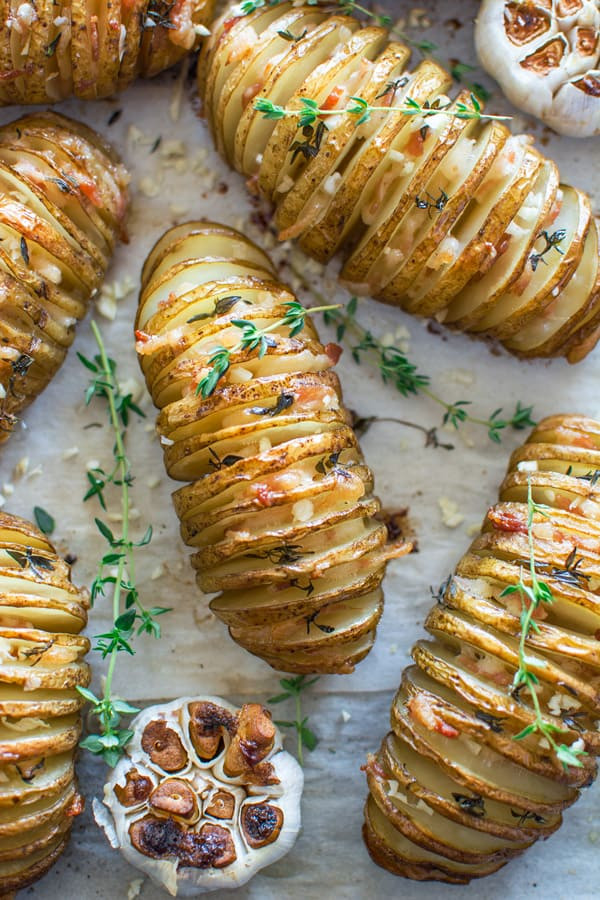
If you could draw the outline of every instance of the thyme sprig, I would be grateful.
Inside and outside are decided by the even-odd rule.
[[[509,428],[519,431],[536,425],[532,417],[533,407],[525,405],[518,401],[511,416],[503,416],[503,407],[496,409],[486,418],[470,414],[471,401],[461,400],[450,402],[441,397],[430,387],[431,377],[421,372],[399,347],[386,345],[358,322],[356,315],[359,300],[353,296],[345,306],[323,311],[325,323],[336,328],[337,341],[347,341],[353,360],[360,365],[367,358],[378,368],[383,384],[391,384],[405,397],[421,394],[426,396],[444,409],[442,424],[451,426],[457,431],[463,423],[486,428],[489,439],[495,443],[501,443],[503,432]],[[426,446],[453,448],[438,439],[436,428],[417,427],[426,434]],[[292,264],[291,268],[302,284],[320,302],[324,302],[324,296],[309,283],[301,270]]]
[[[356,127],[370,120],[374,113],[381,112],[388,114],[392,112],[408,116],[418,116],[427,118],[441,114],[464,120],[507,120],[511,117],[485,113],[477,96],[472,92],[470,96],[471,106],[461,101],[443,103],[438,99],[431,103],[427,101],[421,103],[409,96],[405,97],[401,105],[372,105],[361,96],[352,96],[345,107],[323,108],[313,98],[301,97],[299,107],[287,107],[274,103],[266,98],[258,98],[253,102],[254,109],[262,113],[264,119],[277,120],[288,118],[297,118],[300,129],[316,126],[330,116],[348,115],[354,118],[354,123]]]
[[[429,40],[423,40],[419,41],[413,39],[403,31],[397,28],[393,27],[394,23],[391,16],[384,14],[379,14],[359,3],[354,0],[338,0],[340,7],[340,12],[350,15],[357,13],[362,14],[373,20],[376,25],[390,29],[390,34],[396,38],[403,41],[410,46],[418,50],[425,55],[437,49],[437,45]]]
[[[241,351],[257,352],[258,358],[262,358],[269,349],[277,345],[277,340],[270,334],[283,327],[289,328],[289,338],[294,337],[304,329],[308,312],[298,301],[291,301],[283,304],[288,310],[285,315],[263,328],[259,328],[251,321],[244,319],[232,319],[231,324],[242,331],[242,337],[230,348],[218,346],[212,351],[208,359],[206,372],[197,384],[196,394],[206,398],[211,395],[230,367],[232,356]],[[336,310],[336,306],[325,304],[309,312],[322,312]]]
[[[528,691],[536,719],[515,736],[514,740],[521,740],[532,734],[540,734],[548,743],[565,770],[569,766],[582,767],[581,756],[587,755],[583,749],[570,747],[566,744],[557,742],[556,736],[568,733],[562,729],[544,719],[536,689],[540,681],[530,667],[532,662],[527,655],[527,640],[532,632],[539,633],[539,627],[535,621],[534,616],[537,609],[545,604],[550,606],[554,601],[554,597],[547,583],[539,579],[536,567],[533,527],[535,515],[548,516],[546,507],[535,503],[532,496],[531,476],[528,476],[527,514],[527,530],[529,550],[529,566],[530,584],[525,583],[522,570],[517,584],[510,585],[501,592],[501,597],[519,593],[522,604],[520,622],[521,628],[518,653],[519,666],[513,678],[511,692],[518,700],[523,689]]]
[[[122,716],[138,712],[137,708],[113,694],[113,682],[118,655],[122,652],[134,655],[135,651],[131,643],[133,636],[145,633],[159,639],[161,632],[157,617],[170,610],[160,607],[146,609],[141,600],[135,578],[134,550],[151,543],[152,527],[148,526],[142,538],[135,542],[131,537],[131,502],[130,493],[133,477],[125,448],[126,433],[131,412],[144,417],[143,411],[133,402],[131,394],[124,394],[118,384],[115,361],[108,356],[101,333],[93,320],[90,326],[99,351],[92,360],[78,353],[80,360],[93,377],[85,393],[86,406],[98,397],[105,402],[110,425],[114,434],[113,469],[108,472],[98,466],[87,475],[91,485],[84,497],[84,502],[96,496],[102,509],[106,509],[105,489],[110,486],[119,488],[122,524],[120,535],[115,535],[104,520],[96,517],[94,521],[100,534],[109,546],[99,561],[97,572],[91,587],[91,602],[106,595],[107,590],[112,593],[112,626],[109,631],[95,636],[95,650],[101,653],[103,659],[108,658],[108,668],[102,697],[97,697],[90,689],[78,688],[83,697],[92,704],[92,714],[99,722],[99,732],[88,736],[81,742],[81,746],[102,757],[108,765],[115,766],[134,733],[121,725]]]
[[[343,14],[352,15],[356,13],[360,13],[372,19],[377,25],[390,29],[390,34],[418,50],[425,55],[437,49],[437,45],[427,40],[418,41],[411,38],[405,32],[393,27],[393,19],[388,15],[376,13],[354,0],[334,0],[339,7],[339,12]],[[259,9],[278,5],[284,0],[244,0],[240,5],[240,11],[243,16],[249,15]],[[305,0],[308,6],[319,6],[319,0]]]
[[[294,699],[295,717],[294,721],[274,721],[278,726],[295,729],[297,737],[297,753],[299,764],[304,765],[303,747],[312,752],[318,744],[318,738],[308,725],[308,716],[302,716],[301,698],[304,691],[319,680],[319,675],[310,679],[305,675],[300,675],[295,677],[283,678],[279,682],[284,692],[270,698],[267,702],[271,704],[277,704],[290,699]]]

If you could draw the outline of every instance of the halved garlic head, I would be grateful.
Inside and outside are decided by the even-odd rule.
[[[525,0],[521,2],[502,0],[483,0],[478,14],[475,34],[477,51],[482,65],[499,83],[506,96],[519,108],[538,117],[557,132],[576,137],[587,137],[600,133],[600,0]]]
[[[258,704],[246,704],[239,709],[216,697],[183,698],[144,710],[131,722],[134,736],[104,788],[104,803],[111,813],[110,817],[96,800],[93,809],[112,846],[119,848],[127,860],[174,895],[193,896],[203,892],[242,885],[261,869],[282,857],[294,844],[300,825],[300,802],[304,774],[295,759],[282,749],[281,736],[268,710]]]
[[[540,422],[522,447],[513,453],[497,504],[489,509],[481,531],[442,587],[425,623],[430,639],[418,642],[412,649],[414,664],[405,670],[391,710],[391,731],[366,766],[370,794],[366,806],[364,838],[374,861],[395,873],[418,880],[431,879],[462,884],[495,871],[538,839],[546,837],[560,827],[562,813],[595,778],[600,747],[600,490],[600,422],[578,415],[556,415]],[[527,668],[522,668],[520,640],[525,628],[523,613],[531,609],[533,575],[549,589],[551,602],[537,600],[523,646]],[[564,755],[567,747],[575,757],[576,766]],[[557,747],[564,744],[561,761]],[[535,506],[531,513],[529,492]]]

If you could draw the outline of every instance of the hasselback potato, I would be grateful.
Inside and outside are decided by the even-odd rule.
[[[214,0],[128,0],[122,3],[115,0],[95,3],[84,0],[57,3],[11,0],[2,4],[0,31],[0,104],[26,104],[56,102],[71,96],[84,99],[107,97],[126,87],[138,76],[152,76],[172,65],[197,46],[213,11]]]
[[[600,615],[598,611],[600,530],[600,423],[582,416],[555,416],[540,422],[524,446],[514,452],[496,504],[488,511],[481,532],[439,592],[438,602],[424,623],[432,639],[413,646],[414,665],[405,670],[391,710],[391,731],[366,767],[370,792],[366,807],[365,839],[373,860],[395,873],[419,880],[430,879],[459,883],[493,872],[540,837],[546,837],[561,825],[561,812],[596,775],[595,757],[600,749],[600,643]],[[535,605],[527,591],[539,595],[548,588],[550,596]],[[530,628],[523,624],[530,613]]]
[[[90,296],[97,291],[107,270],[116,240],[123,231],[127,202],[128,175],[110,146],[87,126],[50,112],[31,114],[0,128],[0,442],[8,437],[24,408],[45,388],[61,365],[75,334],[75,327],[86,312]]]
[[[156,243],[144,266],[137,322],[137,348],[148,388],[160,413],[157,423],[169,477],[188,483],[173,495],[184,541],[196,550],[192,560],[201,590],[221,593],[209,604],[237,642],[278,669],[297,672],[347,672],[370,651],[382,607],[381,583],[387,558],[408,552],[406,545],[387,544],[386,526],[374,519],[380,504],[372,494],[372,475],[363,460],[342,399],[338,380],[331,370],[340,352],[336,345],[322,346],[309,318],[296,330],[282,320],[292,312],[305,313],[292,294],[278,281],[269,258],[242,235],[225,226],[196,221],[172,228]],[[239,339],[252,329],[268,329],[263,341],[242,347]],[[225,349],[228,360],[222,377],[215,381],[215,354]]]
[[[125,755],[111,773],[104,789],[104,803],[110,814],[95,800],[94,813],[113,847],[119,848],[127,860],[172,895],[195,896],[204,892],[243,885],[262,868],[275,862],[291,849],[299,830],[303,772],[297,761],[282,748],[282,740],[268,710],[257,703],[244,704],[239,710],[218,697],[183,697],[169,703],[144,709],[131,723],[133,734]]]
[[[57,555],[47,538],[33,525],[17,517],[0,512],[0,895],[24,888],[46,872],[65,848],[73,817],[83,809],[74,774],[74,759],[81,728],[80,709],[85,702],[75,687],[89,684],[89,669],[83,659],[90,642],[79,634],[87,621],[88,595],[72,585],[69,566]]]
[[[560,182],[556,166],[536,151],[527,135],[512,136],[502,122],[469,118],[480,104],[465,90],[452,101],[446,96],[453,80],[436,62],[426,59],[408,71],[409,49],[376,26],[366,27],[334,7],[283,3],[261,7],[247,16],[234,6],[216,23],[199,68],[199,87],[216,145],[231,165],[248,177],[252,186],[274,204],[280,239],[297,237],[306,253],[325,263],[340,249],[345,258],[341,276],[349,288],[458,329],[495,338],[519,357],[564,356],[574,363],[590,352],[600,335],[600,284],[598,224],[585,193]],[[294,110],[307,109],[305,101],[312,101],[318,113],[302,127]]]

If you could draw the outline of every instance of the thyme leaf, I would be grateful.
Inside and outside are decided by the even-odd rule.
[[[251,321],[244,319],[232,319],[231,324],[242,332],[241,338],[230,349],[222,346],[215,348],[208,359],[208,370],[198,383],[196,389],[196,395],[200,395],[205,399],[212,395],[217,385],[227,372],[230,366],[232,356],[241,351],[256,352],[259,359],[267,353],[268,349],[277,346],[277,339],[272,337],[270,333],[282,327],[287,327],[289,331],[289,337],[293,337],[305,327],[307,311],[298,301],[291,301],[283,304],[287,309],[286,315],[263,328],[259,328]],[[337,307],[326,305],[314,311],[332,310]]]
[[[530,255],[529,260],[532,270],[536,271],[540,262],[547,265],[546,255],[553,249],[557,251],[560,255],[564,255],[564,252],[559,245],[566,237],[566,229],[559,229],[551,234],[547,231],[543,230],[538,237],[543,237],[545,242],[544,248],[539,252],[535,252]]]
[[[421,371],[400,348],[385,344],[360,324],[357,318],[358,298],[353,296],[346,305],[329,308],[317,307],[311,311],[322,311],[325,323],[335,328],[337,340],[348,344],[353,359],[358,365],[367,360],[377,368],[384,384],[392,384],[403,397],[424,395],[444,409],[442,424],[447,424],[458,430],[462,424],[467,423],[485,428],[491,441],[501,443],[503,432],[509,428],[519,431],[536,425],[532,417],[533,407],[518,401],[511,416],[503,417],[503,408],[496,409],[486,418],[470,414],[471,401],[463,400],[448,402],[432,389],[430,377]],[[440,443],[436,430],[400,419],[389,418],[399,424],[417,428],[426,434],[426,446],[441,447],[452,450],[452,445]],[[303,271],[291,264],[291,269],[304,287],[320,304],[325,302],[325,296],[309,283]],[[388,421],[388,419],[374,417],[362,420],[365,431],[375,421]]]
[[[308,716],[302,716],[301,698],[304,692],[312,685],[319,680],[318,676],[309,679],[307,675],[300,675],[296,677],[282,678],[279,683],[284,692],[270,698],[267,702],[271,704],[277,704],[293,698],[295,709],[295,719],[291,721],[274,721],[278,726],[295,729],[297,737],[297,753],[299,764],[304,765],[303,747],[313,752],[318,743],[318,738],[308,725]]]
[[[285,392],[281,392],[274,406],[270,407],[252,407],[247,411],[254,415],[273,417],[278,415],[293,405],[294,399],[294,394]]]

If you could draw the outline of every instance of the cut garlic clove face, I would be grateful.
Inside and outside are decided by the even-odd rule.
[[[535,0],[523,2],[507,2],[503,0],[484,0],[478,13],[475,36],[477,50],[481,64],[499,83],[506,96],[519,108],[538,117],[559,133],[577,137],[587,137],[600,133],[600,5],[597,0],[576,0],[567,4],[549,4]]]
[[[117,764],[104,788],[104,803],[111,815],[95,801],[94,814],[112,846],[118,847],[128,861],[173,895],[192,896],[208,891],[241,886],[262,868],[276,861],[291,849],[300,827],[300,801],[303,785],[303,772],[294,758],[282,749],[282,739],[267,710],[259,704],[246,704],[239,709],[216,697],[188,697],[144,710],[131,723],[134,734],[124,758]]]

